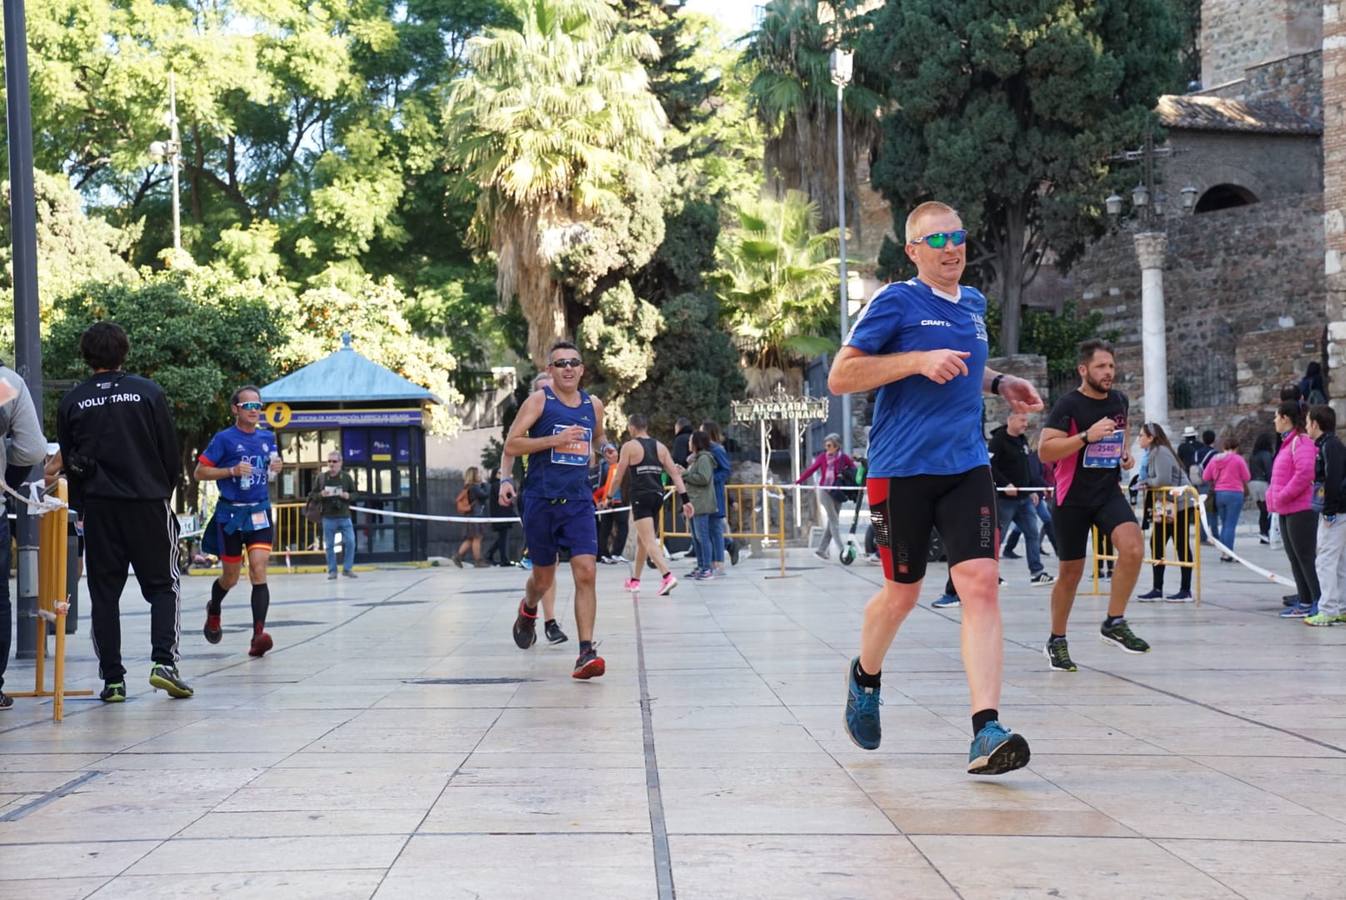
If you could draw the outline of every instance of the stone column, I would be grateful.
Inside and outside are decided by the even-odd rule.
[[[1167,235],[1161,232],[1140,232],[1134,235],[1136,253],[1141,270],[1142,286],[1142,339],[1145,418],[1168,428],[1168,389],[1166,339],[1166,325],[1163,288],[1163,270],[1167,246]]]
[[[1346,274],[1343,270],[1343,260],[1346,256],[1346,5],[1335,0],[1323,4],[1323,129],[1324,216],[1328,373],[1328,392],[1339,416],[1346,414],[1346,352]]]

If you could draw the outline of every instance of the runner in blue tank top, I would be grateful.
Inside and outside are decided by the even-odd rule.
[[[953,582],[962,601],[962,650],[971,698],[973,735],[967,771],[974,774],[1000,774],[1027,765],[1030,750],[1025,739],[1000,726],[998,709],[1003,669],[1003,639],[997,584],[996,496],[981,425],[983,393],[999,393],[1016,412],[1042,409],[1041,399],[1028,381],[987,369],[986,298],[959,283],[966,264],[966,232],[956,211],[943,203],[929,202],[916,207],[907,219],[905,253],[917,268],[917,278],[881,289],[861,314],[829,373],[829,389],[838,394],[879,389],[870,439],[867,493],[886,582],[866,605],[859,655],[851,663],[844,721],[851,740],[864,749],[876,749],[880,744],[879,693],[882,661],[920,593],[932,527],[937,527],[944,541]]]
[[[597,537],[595,510],[587,476],[594,448],[604,442],[602,403],[579,388],[584,366],[576,346],[568,341],[558,341],[549,352],[548,370],[552,373],[552,385],[534,392],[522,405],[505,441],[504,453],[514,457],[528,456],[522,514],[526,541],[533,566],[513,629],[515,644],[525,650],[536,641],[537,606],[554,583],[558,546],[565,546],[571,553],[570,564],[575,584],[575,615],[581,650],[572,677],[583,679],[604,675],[605,661],[594,652],[593,637],[596,608],[595,592]],[[501,500],[512,501],[512,493],[502,487]]]

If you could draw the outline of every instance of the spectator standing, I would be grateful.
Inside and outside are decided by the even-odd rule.
[[[1031,486],[1032,479],[1029,463],[1030,449],[1025,435],[1028,425],[1027,413],[1013,412],[1008,417],[1005,424],[995,429],[988,444],[992,475],[998,490],[997,499],[998,519],[1001,529],[1013,522],[1025,536],[1026,553],[1031,585],[1051,585],[1055,579],[1045,571],[1040,558],[1040,536],[1035,506],[1042,501],[1039,493],[1020,490]]]
[[[509,521],[495,521],[490,524],[494,536],[492,544],[487,552],[486,557],[488,563],[503,567],[514,566],[511,551],[511,535],[514,523]],[[489,493],[487,503],[488,519],[505,519],[513,516],[514,509],[500,506],[499,494],[501,471],[498,467],[492,470],[488,485]]]
[[[623,554],[628,537],[630,517],[625,513],[610,513],[599,515],[599,563],[615,564],[627,561]],[[603,458],[600,467],[601,483],[594,496],[596,506],[601,510],[610,510],[620,507],[623,502],[622,485],[616,481],[617,466],[619,455],[617,446],[609,442],[602,447]]]
[[[1304,619],[1306,626],[1329,626],[1346,622],[1346,616],[1343,612],[1343,596],[1346,589],[1346,494],[1343,483],[1346,478],[1346,448],[1335,433],[1336,418],[1331,406],[1321,404],[1310,407],[1306,432],[1316,443],[1315,480],[1316,497],[1314,504],[1320,514],[1318,522],[1316,569],[1321,593],[1317,610]]]
[[[732,467],[728,451],[725,447],[721,430],[715,421],[707,419],[701,423],[701,429],[711,440],[710,451],[715,460],[714,478],[717,512],[710,524],[711,532],[711,555],[713,573],[720,577],[725,576],[725,551],[729,554],[731,564],[737,565],[739,549],[733,541],[725,538],[727,517],[727,494],[726,487],[732,474]]]
[[[13,369],[0,363],[0,436],[0,472],[4,472],[8,466],[27,467],[44,461],[47,445],[33,400],[24,381]],[[14,629],[8,576],[11,560],[11,540],[8,518],[0,504],[0,576],[0,636],[0,710],[11,708],[13,700],[3,693],[4,676],[9,660]]]
[[[854,461],[841,450],[841,438],[837,433],[831,433],[824,438],[824,449],[794,483],[801,484],[811,477],[815,472],[819,473],[819,488],[818,495],[826,517],[826,525],[820,546],[814,551],[817,557],[824,560],[830,559],[830,544],[835,541],[839,554],[846,548],[840,534],[839,519],[839,508],[848,499],[846,491],[839,489],[847,483],[845,473],[855,471]]]
[[[355,535],[350,508],[356,490],[354,481],[350,474],[343,471],[343,461],[340,451],[332,451],[328,457],[328,468],[316,480],[309,499],[318,499],[321,505],[323,536],[328,580],[335,580],[337,576],[335,537],[340,532],[342,539],[343,564],[342,572],[345,577],[358,578],[353,569],[356,553]]]
[[[1271,541],[1271,518],[1265,502],[1274,458],[1272,448],[1272,434],[1262,433],[1255,440],[1250,460],[1250,480],[1248,484],[1249,496],[1256,504],[1259,513],[1258,526],[1260,543],[1269,545]]]
[[[481,477],[479,467],[471,466],[464,472],[464,483],[455,500],[457,515],[478,518],[485,518],[489,490],[489,486]],[[474,567],[484,567],[490,564],[482,555],[482,542],[485,532],[485,523],[466,523],[465,536],[453,558],[455,565],[461,569],[463,557],[470,547],[473,557]]]
[[[1326,404],[1328,399],[1321,364],[1317,361],[1310,361],[1306,368],[1306,374],[1299,384],[1300,392],[1303,403],[1309,406]]]
[[[1203,467],[1203,478],[1213,489],[1217,514],[1217,522],[1215,527],[1218,531],[1220,542],[1227,549],[1232,550],[1236,534],[1236,529],[1243,505],[1246,486],[1251,479],[1250,470],[1246,462],[1238,452],[1238,439],[1231,434],[1224,439],[1222,452],[1210,457]],[[1220,558],[1222,562],[1233,562],[1233,556],[1222,553]]]
[[[690,446],[691,436],[695,430],[692,421],[686,416],[676,418],[674,437],[670,450],[674,463],[680,467],[687,467],[692,451]]]
[[[693,540],[698,569],[691,576],[701,581],[714,577],[712,565],[711,544],[712,539],[711,522],[717,515],[716,494],[714,480],[715,462],[709,435],[704,431],[697,431],[691,437],[692,457],[683,477],[693,509]]]
[[[1317,514],[1312,509],[1313,481],[1317,453],[1313,442],[1306,433],[1304,413],[1296,401],[1285,401],[1278,407],[1273,424],[1282,438],[1281,446],[1274,460],[1271,479],[1267,493],[1267,505],[1270,512],[1278,516],[1282,538],[1296,584],[1297,599],[1295,604],[1282,610],[1281,618],[1303,618],[1309,615],[1319,595],[1319,586],[1316,573]]]
[[[1144,479],[1148,495],[1152,499],[1151,557],[1156,560],[1164,560],[1166,544],[1172,537],[1178,562],[1190,562],[1192,558],[1191,537],[1191,516],[1195,515],[1195,502],[1187,491],[1174,495],[1169,488],[1189,486],[1187,476],[1162,426],[1148,421],[1142,425],[1139,439],[1142,448],[1147,451]],[[1180,568],[1180,590],[1165,598],[1163,587],[1166,565],[1157,561],[1153,566],[1153,585],[1151,591],[1137,596],[1138,601],[1151,602],[1166,600],[1174,602],[1192,602],[1191,586],[1193,569],[1185,566]]]

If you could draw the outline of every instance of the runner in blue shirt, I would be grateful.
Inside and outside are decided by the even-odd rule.
[[[1001,774],[1028,764],[1027,740],[1000,725],[998,712],[1003,668],[1003,634],[998,599],[996,496],[982,429],[982,396],[988,392],[1001,395],[1015,411],[1041,410],[1042,400],[1028,381],[987,368],[986,299],[979,291],[959,284],[966,264],[966,232],[956,211],[943,203],[927,202],[914,209],[906,221],[906,254],[916,266],[917,278],[881,289],[859,316],[829,375],[829,389],[837,394],[879,390],[870,436],[867,492],[886,583],[866,604],[860,654],[851,662],[845,720],[850,739],[863,749],[876,749],[880,742],[879,694],[882,662],[901,625],[919,598],[932,526],[943,536],[952,578],[962,602],[962,647],[971,698],[973,738],[967,771],[976,774]]]
[[[259,428],[263,406],[258,388],[250,385],[237,389],[231,399],[231,409],[235,417],[235,425],[217,433],[200,455],[194,474],[197,481],[217,481],[220,495],[213,515],[203,534],[202,550],[220,557],[223,573],[212,585],[203,634],[211,644],[221,641],[221,610],[224,597],[239,581],[245,550],[248,558],[253,626],[249,656],[260,657],[273,647],[273,640],[264,629],[270,600],[266,574],[272,545],[273,525],[268,486],[271,478],[281,470],[275,433]]]
[[[594,503],[588,475],[594,447],[604,443],[604,405],[579,387],[584,365],[575,344],[560,340],[550,348],[548,367],[553,381],[530,395],[520,408],[507,437],[503,451],[511,457],[528,456],[521,514],[532,569],[513,629],[514,641],[522,650],[532,646],[536,639],[537,606],[554,583],[558,551],[562,546],[570,551],[570,564],[575,586],[575,616],[581,650],[572,674],[578,680],[604,675],[606,662],[595,653],[593,635],[596,612],[596,573],[597,533]],[[502,479],[501,500],[506,506],[513,502],[513,485]]]

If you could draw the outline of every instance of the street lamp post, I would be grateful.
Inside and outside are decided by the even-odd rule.
[[[832,51],[829,66],[831,78],[837,89],[836,108],[836,138],[839,247],[839,269],[840,335],[843,346],[849,331],[849,309],[847,258],[847,230],[845,200],[845,183],[843,105],[844,89],[851,79],[853,71],[853,53],[837,48]],[[842,439],[844,452],[850,455],[853,450],[853,430],[851,397],[848,392],[841,396]]]
[[[1167,234],[1162,229],[1161,221],[1165,213],[1167,198],[1155,185],[1154,164],[1156,158],[1172,156],[1172,147],[1155,148],[1152,134],[1147,132],[1144,148],[1117,154],[1114,159],[1143,163],[1143,179],[1130,192],[1138,229],[1133,235],[1135,250],[1141,271],[1142,315],[1142,340],[1145,418],[1168,428],[1168,386],[1165,303],[1163,288],[1163,267],[1167,250]],[[1121,220],[1123,199],[1114,193],[1104,201],[1108,214],[1115,220]],[[1197,190],[1189,185],[1181,190],[1183,208],[1188,211],[1194,206]]]
[[[151,142],[150,149],[151,156],[157,160],[165,161],[170,165],[172,186],[172,213],[173,247],[175,254],[181,250],[179,182],[180,156],[181,148],[176,105],[175,76],[171,69],[168,74],[169,110],[167,120],[170,130],[170,140]]]

